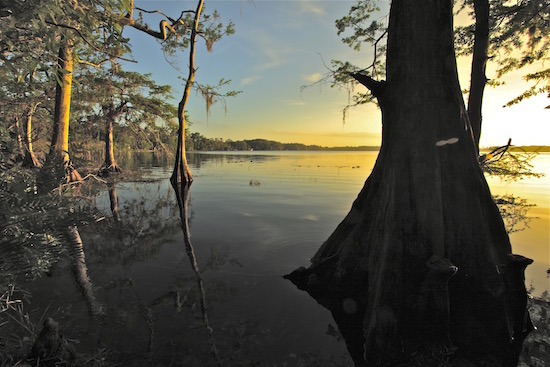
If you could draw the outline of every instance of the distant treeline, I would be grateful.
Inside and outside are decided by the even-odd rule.
[[[235,141],[229,139],[225,140],[218,138],[211,139],[204,136],[199,133],[190,133],[186,138],[186,149],[189,151],[248,151],[252,150],[257,151],[379,151],[380,146],[352,146],[330,147],[325,147],[317,145],[307,145],[299,143],[285,143],[264,139],[239,140]],[[512,146],[509,151],[540,152],[550,152],[550,146]],[[482,148],[482,151],[491,151],[494,147]]]
[[[191,133],[188,138],[186,147],[188,151],[248,151],[252,150],[257,151],[379,151],[379,146],[361,146],[329,147],[324,147],[317,145],[307,145],[299,143],[283,143],[275,141],[263,139],[257,139],[233,141],[229,139],[225,140],[218,138],[211,139],[203,136],[199,133]]]

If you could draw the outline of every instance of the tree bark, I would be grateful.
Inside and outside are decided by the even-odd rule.
[[[36,156],[33,150],[32,141],[32,118],[36,108],[37,108],[38,104],[30,106],[28,110],[27,115],[25,129],[25,154],[23,162],[23,166],[34,168],[40,167],[41,165]]]
[[[474,0],[475,22],[474,47],[472,60],[470,85],[468,103],[468,114],[472,128],[473,135],[476,149],[479,155],[479,146],[482,122],[482,105],[484,90],[487,82],[486,73],[486,66],[488,57],[489,35],[489,14],[490,6],[488,0]]]
[[[452,0],[399,0],[391,3],[387,50],[387,81],[377,97],[382,113],[382,146],[374,168],[348,214],[314,256],[309,269],[301,268],[285,276],[330,310],[338,323],[356,365],[392,365],[400,363],[436,365],[449,356],[449,351],[456,351],[451,358],[455,360],[494,361],[506,367],[516,364],[522,343],[530,324],[525,308],[526,294],[522,276],[529,259],[511,255],[510,241],[499,213],[478,163],[470,126],[459,84],[454,50]]]
[[[62,157],[66,168],[68,178],[72,181],[79,181],[81,178],[77,171],[70,164],[68,143],[69,139],[69,121],[71,94],[72,76],[74,62],[74,48],[68,42],[64,42],[60,47],[58,57],[58,82],[56,86],[54,117],[53,131],[49,157]]]

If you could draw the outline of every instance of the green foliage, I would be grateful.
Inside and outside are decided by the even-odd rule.
[[[212,51],[213,44],[218,41],[223,37],[228,35],[235,34],[234,23],[230,21],[226,24],[222,23],[220,15],[217,11],[213,11],[210,15],[203,11],[197,34],[198,37],[203,39],[209,52]],[[162,42],[163,52],[170,58],[174,58],[178,50],[183,50],[189,48],[189,41],[194,19],[194,10],[189,10],[180,21],[172,25],[172,30]],[[143,17],[142,12],[139,17]]]
[[[114,138],[117,148],[125,151],[129,149],[158,149],[162,146],[176,144],[171,141],[176,127],[177,108],[169,102],[173,98],[170,85],[158,85],[152,78],[151,74],[142,74],[135,72],[124,71],[119,68],[100,67],[91,71],[83,70],[78,76],[78,83],[74,89],[71,114],[77,123],[73,125],[72,133],[79,141],[88,141],[96,137],[103,142],[105,137],[105,123],[111,120],[116,127]]]
[[[346,90],[348,94],[348,104],[343,110],[343,122],[345,123],[347,114],[350,108],[377,101],[368,89],[364,92],[356,90],[357,83],[352,74],[359,73],[377,80],[385,76],[385,56],[386,48],[385,44],[387,32],[387,15],[374,20],[370,18],[381,10],[374,0],[363,0],[358,2],[351,7],[347,15],[335,21],[338,36],[342,36],[342,41],[356,51],[361,51],[361,47],[367,44],[373,47],[372,63],[366,67],[361,67],[354,65],[347,61],[331,60],[329,72],[319,83],[328,83],[332,87]]]
[[[497,64],[497,71],[494,79],[487,81],[489,85],[496,86],[504,83],[506,75],[510,72],[530,65],[542,69],[525,75],[524,79],[532,84],[527,90],[505,104],[509,106],[518,103],[527,98],[544,93],[550,97],[550,73],[543,67],[550,53],[550,3],[546,0],[522,0],[511,2],[496,0],[490,0],[490,27],[489,60]],[[342,61],[333,61],[331,70],[327,78],[332,80],[332,86],[349,89],[350,73],[359,71],[375,79],[382,77],[385,63],[385,46],[380,43],[385,42],[387,19],[384,15],[378,19],[372,19],[373,15],[380,10],[374,0],[359,0],[350,9],[347,15],[335,21],[338,35],[343,36],[342,41],[356,51],[360,51],[365,44],[374,46],[372,64],[365,68],[358,67]],[[457,56],[470,55],[473,51],[475,20],[473,9],[474,0],[460,0],[455,3],[456,13],[467,12],[473,20],[470,24],[455,28],[455,44]],[[369,92],[365,94],[358,94],[349,100],[348,107],[373,101],[372,97]]]
[[[217,85],[204,85],[196,83],[195,82],[194,86],[197,92],[201,95],[205,102],[206,108],[206,113],[208,118],[211,106],[218,102],[222,102],[225,111],[227,111],[226,98],[231,97],[237,96],[242,91],[236,91],[232,90],[224,93],[219,92],[223,87],[228,85],[232,81],[221,78]]]
[[[374,0],[368,0],[366,1],[359,1],[350,8],[348,15],[336,20],[337,33],[339,36],[351,29],[352,34],[343,38],[342,41],[347,44],[358,52],[364,43],[373,44],[378,39],[378,35],[381,31],[385,31],[386,25],[376,20],[370,21],[371,17],[372,14],[379,11],[380,9]],[[371,22],[367,27],[363,26],[369,21]]]
[[[528,66],[543,67],[550,54],[550,5],[547,0],[523,0],[512,2],[497,0],[490,0],[489,35],[489,59],[497,65],[495,80],[492,84],[501,84],[505,82],[505,77],[508,73]],[[510,106],[530,97],[543,93],[550,95],[550,75],[548,68],[524,75],[524,80],[535,83],[518,96],[505,104],[505,106]],[[455,44],[458,55],[468,55],[473,52],[474,32],[475,25],[471,24],[456,28]],[[457,11],[466,11],[474,20],[473,6],[474,0],[462,0],[456,3]]]
[[[3,30],[0,36],[4,45],[1,59],[5,65],[11,68],[18,59],[30,57],[27,69],[20,72],[19,79],[23,79],[37,67],[41,70],[48,71],[57,61],[57,54],[61,43],[69,43],[76,46],[77,59],[94,64],[102,61],[107,57],[118,57],[129,50],[128,45],[128,40],[122,36],[122,28],[119,21],[129,10],[127,1],[107,0],[73,0],[67,1],[57,0],[53,1],[39,0],[15,1],[3,2],[1,12],[6,15],[0,18],[0,24]],[[51,73],[51,77],[55,79],[55,73]]]

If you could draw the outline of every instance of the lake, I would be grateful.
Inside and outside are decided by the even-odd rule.
[[[299,267],[307,266],[310,258],[346,215],[374,165],[378,152],[229,152],[225,153],[188,153],[188,160],[194,179],[190,193],[189,208],[191,237],[204,288],[202,297],[184,245],[177,204],[169,180],[172,167],[159,162],[135,163],[144,178],[138,182],[119,181],[110,191],[104,188],[94,198],[95,205],[104,213],[104,220],[80,229],[85,257],[85,278],[76,276],[68,258],[47,276],[19,286],[32,294],[32,303],[25,309],[35,321],[48,315],[58,321],[66,337],[75,343],[77,351],[90,354],[90,364],[103,358],[124,365],[143,365],[216,366],[218,357],[226,366],[349,366],[351,362],[344,343],[329,312],[281,276]],[[513,195],[535,205],[527,208],[526,221],[516,224],[515,229],[523,229],[510,234],[514,252],[536,260],[526,271],[526,281],[535,296],[550,290],[550,283],[547,272],[549,261],[550,154],[541,153],[532,162],[535,171],[546,174],[542,177],[510,181],[488,175],[488,182],[494,195]],[[117,195],[119,220],[112,220],[111,199]],[[207,329],[200,299],[207,302]]]

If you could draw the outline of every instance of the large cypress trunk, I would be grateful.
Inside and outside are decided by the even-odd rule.
[[[58,57],[58,82],[56,88],[53,132],[50,150],[50,155],[54,154],[63,156],[68,161],[68,147],[69,125],[70,102],[71,98],[72,74],[74,63],[73,48],[65,44],[60,46]]]
[[[392,1],[388,34],[386,83],[371,84],[381,107],[383,128],[381,149],[375,166],[349,213],[315,255],[309,268],[298,269],[287,277],[332,312],[348,344],[348,348],[357,365],[364,365],[365,361],[379,365],[399,363],[434,365],[436,361],[429,362],[424,358],[444,359],[457,348],[451,359],[489,360],[501,365],[515,365],[529,324],[525,309],[526,295],[522,272],[530,260],[511,254],[510,242],[501,218],[479,166],[469,123],[458,80],[453,41],[451,0]]]

